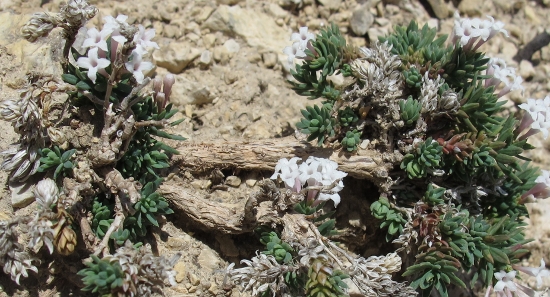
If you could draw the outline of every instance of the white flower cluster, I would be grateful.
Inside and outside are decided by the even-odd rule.
[[[529,98],[531,99],[527,99],[527,103],[520,104],[519,107],[527,112],[526,117],[528,117],[528,120],[522,120],[522,124],[520,126],[520,132],[527,121],[530,125],[531,129],[536,132],[541,131],[543,134],[544,139],[547,139],[549,133],[550,125],[550,112],[548,112],[550,109],[550,96],[546,96],[544,99],[540,100]],[[525,138],[529,135],[535,134],[529,132],[521,138]]]
[[[100,32],[95,28],[90,28],[87,32],[87,36],[82,45],[83,48],[89,48],[87,57],[80,57],[77,61],[77,65],[88,70],[88,77],[95,83],[98,72],[107,77],[109,76],[104,69],[110,65],[110,63],[116,59],[117,49],[123,46],[129,40],[121,34],[121,29],[130,26],[126,23],[127,15],[118,15],[116,19],[111,16],[106,16],[104,19],[105,24]],[[126,69],[133,74],[137,82],[141,84],[144,78],[143,72],[147,72],[153,68],[153,64],[142,60],[151,48],[159,49],[158,44],[150,40],[156,35],[154,29],[150,29],[146,30],[142,25],[138,25],[138,31],[134,36],[133,41],[136,46],[131,55],[125,62]],[[107,40],[111,36],[111,48],[108,50]],[[105,58],[110,49],[111,59]]]
[[[310,156],[308,159],[300,164],[297,162],[303,160],[298,157],[294,157],[289,160],[285,158],[280,159],[275,167],[275,172],[270,179],[276,179],[280,177],[288,188],[298,192],[306,185],[311,187],[318,186],[329,186],[338,181],[334,187],[330,189],[330,193],[324,193],[322,190],[317,199],[322,201],[333,200],[335,207],[339,204],[341,199],[338,192],[342,190],[344,186],[342,180],[348,173],[337,170],[338,164],[335,162],[327,159]]]
[[[465,18],[460,18],[459,12],[455,12],[454,16],[455,18],[451,41],[455,44],[458,40],[463,48],[468,51],[475,51],[483,44],[500,32],[509,37],[507,32],[504,28],[504,22],[496,21],[491,16],[487,16],[489,20],[482,20],[478,18],[471,19]]]
[[[309,40],[315,40],[315,34],[308,32],[308,27],[302,27],[299,29],[299,33],[292,33],[290,40],[294,42],[292,46],[288,46],[283,49],[283,53],[288,56],[288,63],[293,64],[295,58],[302,59],[306,57],[305,51],[308,46]]]
[[[524,87],[521,85],[523,81],[521,76],[516,75],[515,68],[511,67],[507,67],[506,62],[499,58],[491,58],[488,63],[488,67],[486,71],[486,75],[492,76],[492,78],[485,80],[485,87],[494,86],[496,89],[502,82],[504,85],[503,89],[497,95],[499,98],[508,93],[515,90],[520,90],[524,91]]]
[[[499,272],[495,272],[494,276],[497,281],[493,288],[497,297],[522,296],[543,296],[542,292],[535,291],[531,288],[521,284],[515,283],[517,271],[513,270],[507,272],[501,269]],[[542,278],[546,278],[550,276],[550,272],[546,268],[545,262],[542,258],[540,267],[533,268],[531,267],[524,267],[516,265],[512,266],[517,270],[527,274],[536,278],[537,282],[537,288],[540,288],[542,284]],[[490,286],[486,295],[488,297],[491,290]],[[515,292],[518,295],[514,295]]]

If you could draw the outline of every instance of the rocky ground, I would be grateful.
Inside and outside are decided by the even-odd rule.
[[[291,44],[289,36],[301,26],[308,26],[313,32],[334,21],[349,38],[348,42],[360,46],[367,46],[396,25],[406,24],[412,19],[438,28],[441,33],[449,33],[453,25],[453,12],[458,11],[462,16],[483,17],[488,14],[505,23],[510,37],[497,36],[482,48],[490,55],[502,58],[510,65],[516,66],[524,80],[525,94],[512,93],[505,98],[511,104],[522,102],[527,98],[542,98],[550,93],[550,45],[533,55],[532,61],[513,61],[517,52],[538,33],[550,29],[550,1],[496,0],[492,1],[396,0],[259,0],[164,0],[90,1],[101,10],[89,25],[101,26],[103,16],[124,14],[129,16],[128,22],[157,29],[155,40],[161,48],[153,54],[156,74],[175,73],[177,77],[171,100],[182,112],[179,116],[185,119],[175,131],[192,141],[272,139],[292,135],[301,110],[310,102],[294,93],[287,82],[289,68],[281,49]],[[249,296],[235,288],[224,288],[222,270],[231,263],[250,256],[262,246],[253,235],[222,236],[201,231],[176,212],[148,242],[158,254],[169,256],[180,251],[184,254],[175,267],[177,285],[166,289],[165,296]],[[55,45],[44,40],[31,44],[19,37],[19,27],[36,11],[56,11],[60,0],[2,0],[0,4],[0,99],[15,97],[28,72],[59,75],[59,69],[45,62],[56,50]],[[212,201],[232,205],[242,203],[256,188],[257,181],[272,174],[266,171],[227,170],[195,174],[174,168],[173,182],[183,183],[189,193],[206,196]],[[367,256],[379,253],[381,247],[369,237],[375,234],[376,225],[369,221],[369,204],[376,199],[375,190],[363,182],[349,178],[337,214],[342,229],[349,233],[357,253]],[[82,296],[68,281],[54,277],[61,271],[43,265],[41,272],[16,286],[4,275],[0,273],[0,296]],[[526,261],[537,267],[541,257],[550,263],[550,203],[544,202],[531,207],[531,224],[527,233],[536,240],[530,244],[532,255]],[[28,191],[6,184],[6,173],[0,173],[0,183],[6,186],[0,189],[0,219],[31,213],[35,205],[29,205]],[[550,141],[546,142],[540,138],[532,142],[540,148],[529,156],[543,168],[550,168]],[[17,138],[5,122],[0,130],[0,149],[4,149]]]

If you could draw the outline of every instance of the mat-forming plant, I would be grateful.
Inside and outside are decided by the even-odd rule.
[[[255,296],[346,296],[351,285],[365,296],[449,296],[449,287],[471,287],[480,284],[500,296],[524,295],[533,296],[541,292],[516,282],[521,273],[537,277],[537,286],[548,273],[543,260],[538,268],[521,267],[518,263],[525,254],[524,220],[528,215],[525,205],[550,196],[550,172],[533,167],[523,152],[533,149],[527,138],[539,132],[548,137],[550,97],[539,100],[531,99],[516,107],[506,107],[501,97],[511,91],[522,90],[520,77],[501,59],[486,57],[478,48],[498,33],[507,34],[502,23],[491,19],[464,19],[456,15],[453,35],[436,37],[436,30],[410,22],[365,49],[348,45],[336,25],[326,26],[316,36],[304,27],[292,35],[293,45],[284,49],[291,67],[292,87],[298,94],[325,101],[302,111],[303,119],[296,124],[298,137],[352,157],[364,149],[376,152],[382,161],[393,165],[389,170],[372,170],[370,178],[381,194],[370,208],[386,239],[397,247],[391,254],[362,258],[330,238],[338,233],[333,210],[345,198],[340,196],[347,173],[339,170],[338,162],[313,156],[280,159],[271,178],[259,182],[260,190],[247,200],[238,232],[256,229],[266,249],[236,268],[232,263],[224,272],[226,285],[237,284]],[[21,32],[31,43],[58,28],[64,40],[61,78],[32,74],[19,96],[0,103],[0,117],[11,123],[21,139],[4,152],[3,169],[9,171],[10,182],[37,182],[33,190],[37,207],[33,216],[0,221],[0,262],[5,273],[18,283],[32,271],[36,272],[41,261],[63,263],[59,258],[73,254],[85,259],[78,274],[84,291],[110,296],[148,296],[174,280],[173,266],[180,255],[168,259],[154,256],[142,242],[162,216],[174,212],[159,190],[162,170],[169,167],[169,158],[179,152],[163,142],[161,138],[184,140],[162,129],[179,122],[170,120],[177,112],[169,102],[174,76],[155,77],[151,92],[146,87],[152,80],[144,75],[154,66],[145,59],[157,45],[153,40],[154,30],[128,24],[125,16],[105,17],[102,29],[83,27],[98,11],[85,0],[70,0],[57,14],[35,13]],[[19,241],[18,230],[28,228],[27,248]],[[84,35],[83,42],[75,42],[78,33]]]

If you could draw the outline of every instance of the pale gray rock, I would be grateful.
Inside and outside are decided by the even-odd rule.
[[[176,76],[176,82],[172,89],[171,100],[175,105],[180,106],[184,106],[189,104],[194,105],[200,105],[210,103],[214,100],[215,96],[213,95],[208,87],[201,83],[189,80],[180,75]]]
[[[428,2],[433,10],[436,17],[440,19],[444,19],[448,17],[449,16],[449,12],[448,7],[444,0],[428,0]]]
[[[244,39],[248,45],[255,48],[260,52],[265,52],[269,51],[277,53],[279,62],[284,60],[286,57],[282,52],[283,48],[290,45],[290,33],[276,24],[275,20],[267,14],[236,6],[229,7],[221,4],[203,24],[202,27],[209,29],[213,32],[219,31],[229,35],[236,35]]]
[[[470,16],[468,17],[478,16],[481,14],[480,9],[481,5],[479,0],[462,0],[459,5],[458,9],[462,17]]]
[[[365,35],[374,22],[374,17],[369,10],[368,6],[364,5],[361,5],[354,11],[351,17],[350,21],[350,25],[351,29],[356,35],[361,36]]]
[[[267,52],[262,54],[262,59],[264,63],[265,66],[269,68],[273,68],[276,65],[277,61],[277,54],[271,52]]]
[[[522,77],[525,80],[533,78],[536,73],[535,69],[530,61],[526,60],[522,60],[519,65],[519,73]]]
[[[203,51],[199,59],[199,67],[202,69],[208,69],[208,68],[212,63],[212,52],[208,51],[210,50],[206,50],[204,51]]]
[[[206,269],[213,271],[219,268],[220,260],[217,254],[215,254],[212,250],[208,249],[203,249],[200,253],[198,257],[198,262],[201,268]]]
[[[225,184],[232,187],[239,187],[241,183],[241,179],[237,176],[228,176],[225,181]]]
[[[171,42],[164,45],[160,45],[161,49],[154,52],[152,56],[157,66],[165,68],[172,73],[180,73],[194,60],[202,54],[202,50],[194,47],[194,46],[187,42]]]
[[[10,182],[9,184],[9,188],[11,192],[11,202],[13,207],[19,208],[24,207],[35,201],[35,197],[32,191],[32,183],[28,182],[24,183],[20,183]]]
[[[335,11],[339,9],[339,8],[342,4],[342,0],[319,0],[318,2],[322,5],[331,10]]]

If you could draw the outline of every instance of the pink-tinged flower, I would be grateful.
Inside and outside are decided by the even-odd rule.
[[[493,86],[496,88],[502,83],[504,83],[504,87],[497,95],[499,98],[511,91],[521,89],[523,94],[524,88],[521,84],[523,80],[522,80],[521,76],[517,76],[515,69],[511,67],[507,67],[506,63],[503,59],[495,58],[491,58],[488,63],[486,75],[493,76],[485,81],[485,87]]]
[[[526,203],[530,203],[535,202],[539,199],[545,199],[550,197],[550,172],[546,170],[542,170],[542,175],[538,176],[535,182],[536,184],[528,191],[521,196],[519,202],[523,204]]]
[[[118,15],[116,19],[111,16],[108,16],[104,17],[105,24],[104,25],[103,29],[106,30],[104,29],[112,30],[112,33],[111,38],[118,42],[118,43],[123,44],[128,40],[120,34],[120,29],[122,24],[123,25],[129,26],[126,22],[128,16],[124,15]]]
[[[80,57],[77,61],[77,65],[82,68],[88,69],[88,76],[94,84],[97,78],[97,73],[99,70],[104,69],[110,65],[110,63],[108,59],[98,57],[98,49],[99,48],[95,47],[88,50],[88,57]]]
[[[99,32],[96,28],[92,28],[87,31],[87,36],[89,37],[85,39],[82,45],[83,48],[93,47],[97,47],[104,51],[105,52],[108,50],[106,41],[108,37],[112,32],[112,30],[108,28],[103,28],[103,30]]]
[[[292,64],[293,63],[295,58],[301,59],[306,57],[306,55],[304,49],[300,48],[300,44],[296,41],[292,46],[288,46],[283,49],[283,53],[287,55],[288,57],[288,62]]]
[[[286,187],[290,189],[295,188],[296,190],[298,186],[297,184],[301,185],[298,177],[300,174],[298,167],[297,161],[302,159],[298,157],[294,157],[289,160],[285,158],[279,160],[275,167],[275,173],[269,179],[276,179],[280,177],[284,182]]]
[[[459,12],[455,12],[454,16],[455,18],[455,25],[452,32],[451,42],[456,43],[458,40],[465,50],[476,50],[483,44],[500,32],[509,37],[507,32],[504,28],[504,23],[494,20],[491,16],[487,16],[489,20],[482,20],[478,18],[471,19],[465,18],[460,18]]]
[[[512,292],[516,292],[517,290],[516,284],[514,282],[517,271],[513,270],[509,272],[506,272],[502,270],[499,272],[495,272],[493,276],[497,279],[497,283],[494,285],[494,289],[498,296],[512,296]]]
[[[293,41],[299,42],[300,46],[300,47],[304,51],[307,46],[308,41],[311,40],[315,40],[315,35],[312,33],[308,32],[308,27],[300,27],[299,32],[300,33],[292,33],[290,40]]]
[[[144,76],[143,71],[147,72],[153,68],[153,64],[150,62],[143,61],[142,54],[137,50],[133,50],[132,53],[131,60],[126,63],[125,62],[126,69],[132,73],[138,84],[142,83],[144,79]]]
[[[537,288],[540,288],[542,284],[542,278],[545,277],[549,277],[550,275],[550,271],[546,269],[545,260],[541,259],[539,267],[526,267],[515,265],[514,264],[514,269],[535,277],[537,281]],[[549,171],[544,171],[546,172],[546,176],[545,178],[547,182],[549,178],[548,175]]]
[[[140,24],[138,27],[139,30],[134,37],[133,41],[136,43],[136,46],[141,47],[145,50],[149,48],[153,48],[160,49],[157,43],[150,40],[155,36],[155,30],[153,29],[147,29],[146,31],[144,26]]]
[[[537,120],[539,114],[545,110],[542,105],[538,104],[538,100],[532,98],[528,98],[526,103],[520,104],[519,107],[524,110],[530,115],[533,120]]]

